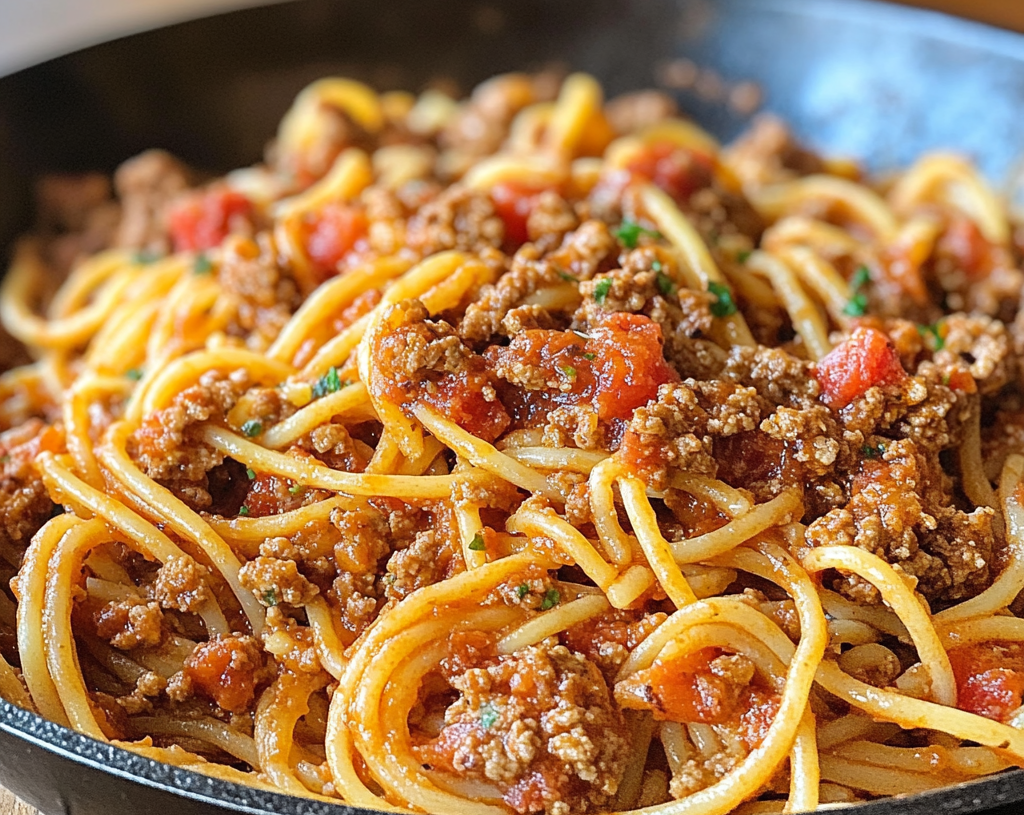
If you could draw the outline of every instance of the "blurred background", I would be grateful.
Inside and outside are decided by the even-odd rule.
[[[0,76],[49,57],[128,33],[235,8],[262,4],[270,0],[0,0]],[[1020,0],[899,0],[905,4],[928,7],[1002,26],[1024,31],[1024,2]]]

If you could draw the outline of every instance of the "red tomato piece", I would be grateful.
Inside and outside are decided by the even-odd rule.
[[[256,685],[255,672],[259,666],[256,651],[236,637],[215,637],[207,642],[199,644],[190,656],[186,659],[184,669],[197,693],[211,699],[220,707],[228,712],[241,713],[246,711],[254,698]]]
[[[972,279],[979,279],[988,275],[996,265],[993,248],[985,238],[978,226],[971,218],[958,217],[952,220],[939,242],[939,250],[951,256],[962,270]]]
[[[306,224],[306,251],[311,261],[324,278],[336,274],[338,265],[342,258],[356,247],[357,242],[368,233],[368,221],[365,214],[361,208],[342,204],[328,204],[315,217]]]
[[[501,182],[492,187],[490,193],[493,204],[505,227],[505,246],[507,251],[513,252],[529,239],[527,224],[530,215],[536,205],[537,197],[548,188],[514,182]]]
[[[170,234],[175,251],[203,251],[217,246],[232,232],[237,221],[241,219],[248,219],[252,213],[252,204],[243,194],[226,188],[221,188],[191,195],[176,205],[169,213]]]
[[[860,327],[853,332],[851,337],[834,349],[817,364],[816,377],[821,387],[823,400],[830,408],[839,409],[846,406],[876,385],[898,384],[907,378],[894,345],[885,334],[875,329]]]
[[[669,142],[657,142],[646,146],[633,158],[627,163],[626,167],[634,177],[638,177],[653,183],[677,201],[684,202],[696,191],[710,185],[714,158],[705,154],[686,149]]]
[[[959,708],[993,720],[1006,721],[1012,712],[1021,706],[1024,693],[1024,654],[1017,644],[992,642],[975,644],[949,650],[950,660],[957,683]]]

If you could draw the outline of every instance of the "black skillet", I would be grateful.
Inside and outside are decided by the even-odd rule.
[[[0,252],[29,224],[30,180],[47,171],[111,170],[125,158],[147,147],[161,146],[208,170],[223,171],[255,161],[296,91],[316,77],[332,73],[360,78],[382,88],[419,88],[432,79],[453,79],[464,89],[497,72],[559,64],[595,73],[611,93],[655,85],[665,62],[683,57],[709,70],[694,89],[678,91],[684,107],[716,135],[730,139],[748,120],[723,100],[722,91],[753,78],[762,88],[766,108],[782,115],[814,146],[855,156],[879,171],[906,163],[925,150],[950,147],[973,155],[994,181],[1006,177],[1023,151],[1020,128],[1024,97],[1024,37],[942,16],[859,0],[351,0],[297,0],[291,3],[237,12],[125,38],[34,67],[0,80]],[[47,814],[118,815],[158,812],[193,815],[227,812],[340,814],[352,810],[245,788],[162,765],[68,731],[29,713],[0,702],[0,782]],[[977,812],[1010,815],[1024,799],[1024,771],[910,798],[878,801],[845,811],[866,815],[932,815]]]

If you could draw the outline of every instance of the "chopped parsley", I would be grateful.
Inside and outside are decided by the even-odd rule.
[[[565,376],[570,379],[574,379],[577,375],[577,371],[575,367],[568,365],[559,366],[559,371]]]
[[[124,376],[130,380],[135,381],[139,381],[143,377],[143,373],[142,369],[138,368],[131,368],[125,372]]]
[[[133,253],[132,258],[132,262],[139,265],[149,265],[162,257],[159,253],[148,250],[140,250]]]
[[[468,548],[473,551],[486,551],[486,545],[482,533],[477,532],[471,541],[468,545]]]
[[[745,264],[749,259],[753,253],[751,250],[744,250],[737,253],[736,257],[736,261],[741,264]]]
[[[272,607],[277,606],[279,601],[278,600],[276,589],[270,588],[263,592],[262,599],[265,606]]]
[[[334,393],[341,389],[342,384],[336,367],[332,366],[312,387],[312,393],[314,398],[320,398],[329,394]]]
[[[517,595],[519,599],[523,599],[530,591],[530,586],[526,583],[522,583],[516,588]]]
[[[558,604],[561,600],[560,593],[557,589],[552,588],[547,591],[544,596],[540,606],[540,610],[549,610]]]
[[[583,355],[584,359],[589,360],[587,361],[592,361],[596,359],[596,354],[589,352],[585,352]]]
[[[736,314],[738,309],[733,299],[730,289],[725,285],[716,281],[709,281],[708,290],[715,298],[710,307],[712,314],[716,317],[722,318]]]
[[[251,468],[246,468],[246,475],[249,480],[256,480],[256,475],[255,471]]]
[[[594,288],[594,300],[599,304],[604,304],[610,291],[612,284],[611,278],[606,278],[597,282]]]
[[[656,278],[656,285],[658,289],[663,296],[668,296],[674,293],[676,288],[674,283],[670,277],[662,271],[658,270]]]
[[[260,435],[263,431],[263,427],[261,422],[256,420],[247,420],[240,428],[242,433],[247,437],[252,438]]]
[[[649,229],[633,221],[627,219],[623,221],[619,227],[613,231],[614,236],[627,248],[632,249],[637,247],[639,238],[643,235],[657,239],[662,237],[661,233],[655,230]]]
[[[867,295],[864,289],[871,280],[870,270],[866,266],[862,265],[857,268],[850,282],[852,297],[842,312],[847,316],[856,317],[862,316],[866,313],[868,305]]]
[[[197,275],[207,275],[211,273],[213,269],[213,265],[212,262],[206,254],[199,254],[195,259],[193,265],[193,273]]]
[[[925,340],[928,345],[931,337],[930,346],[933,351],[941,351],[945,346],[946,342],[942,332],[942,326],[941,321],[928,325],[918,325],[917,329],[919,333]]]
[[[480,708],[480,724],[485,729],[491,728],[497,721],[499,717],[499,710],[495,705],[489,702],[484,702]]]
[[[558,275],[563,281],[572,282],[577,282],[575,277],[564,270],[556,267],[556,271]]]
[[[292,495],[297,495],[305,491],[305,486],[300,484],[293,484],[288,487],[288,492]]]
[[[249,516],[250,512],[249,508],[244,504],[239,507],[238,513],[239,516]]]
[[[866,458],[871,459],[881,458],[884,454],[886,449],[884,445],[880,444],[876,446],[866,445],[861,449]]]

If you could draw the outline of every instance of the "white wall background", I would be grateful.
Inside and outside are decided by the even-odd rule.
[[[0,0],[0,76],[52,57],[126,34],[232,9],[266,3],[272,0]]]

